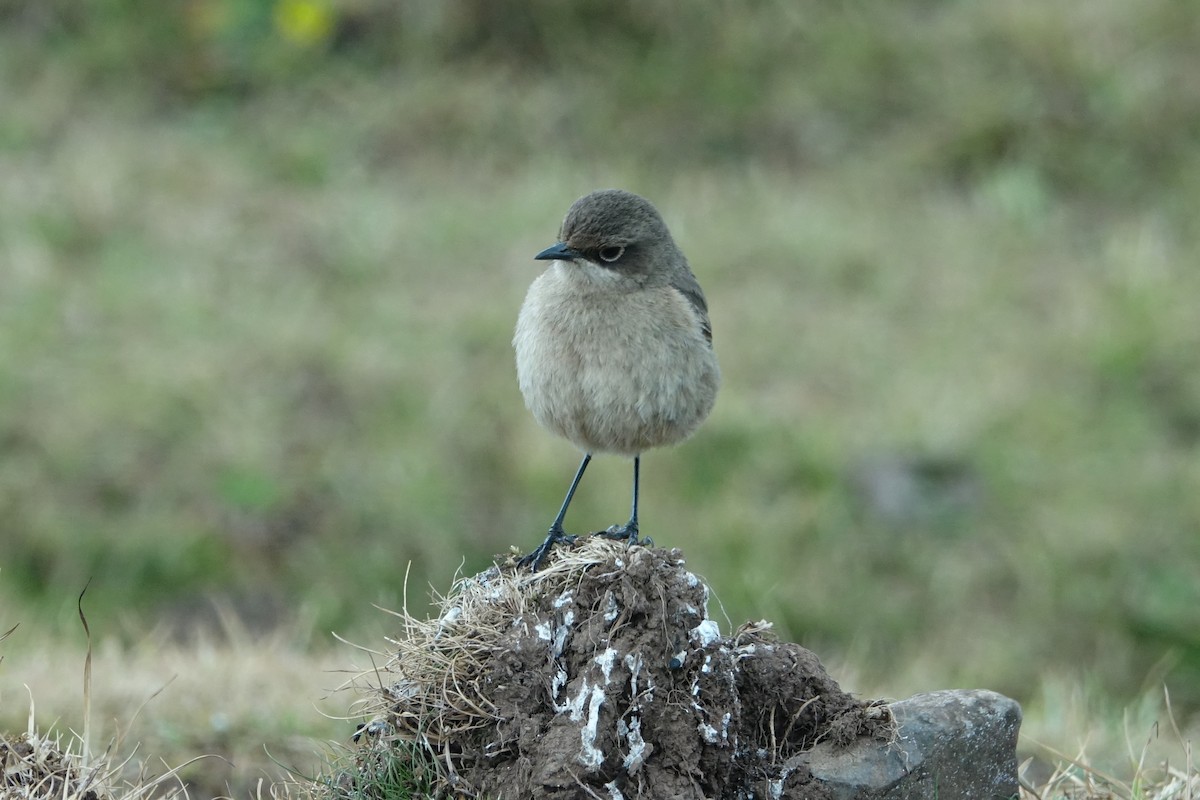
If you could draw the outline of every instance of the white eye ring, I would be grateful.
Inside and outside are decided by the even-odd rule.
[[[597,253],[602,261],[610,263],[614,262],[621,258],[625,251],[625,246],[609,246],[601,248]]]

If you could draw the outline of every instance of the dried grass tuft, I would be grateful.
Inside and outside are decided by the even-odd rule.
[[[53,730],[43,734],[37,730],[33,704],[31,700],[28,730],[19,736],[0,735],[0,799],[13,800],[138,800],[152,797],[162,800],[188,796],[182,785],[173,785],[176,769],[151,780],[142,775],[132,781],[124,776],[128,761],[114,762],[110,756],[114,746],[98,756],[88,753],[82,737],[74,734],[65,737]]]
[[[1156,722],[1152,734],[1138,753],[1130,743],[1129,750],[1133,777],[1125,782],[1090,765],[1085,750],[1074,758],[1044,745],[1038,745],[1054,757],[1056,767],[1051,777],[1036,788],[1022,780],[1021,800],[1200,800],[1200,769],[1195,760],[1190,740],[1180,730],[1171,705],[1169,692],[1164,689],[1165,709],[1170,732],[1183,750],[1183,765],[1173,765],[1167,762],[1154,767],[1146,763],[1151,740],[1159,736],[1159,726]],[[1023,775],[1031,762],[1032,758],[1023,764],[1020,771]]]
[[[64,748],[59,736],[42,736],[32,730],[15,738],[0,736],[0,795],[6,798],[78,798],[90,800],[103,800],[111,796],[103,787],[103,777],[96,768],[89,769],[82,766],[75,754]]]

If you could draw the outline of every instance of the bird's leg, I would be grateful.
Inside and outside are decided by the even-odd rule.
[[[531,566],[531,571],[537,572],[555,543],[560,542],[572,543],[577,540],[577,536],[565,534],[563,523],[567,510],[579,483],[591,459],[591,454],[587,453],[583,458],[557,515],[553,522],[543,543],[536,549],[518,560],[517,567]]]
[[[625,525],[620,527],[613,526],[597,535],[612,539],[625,539],[631,545],[639,543],[638,512],[640,460],[640,455],[634,457],[633,488],[633,493],[631,517]],[[648,545],[652,544],[652,540],[646,539],[640,542]]]

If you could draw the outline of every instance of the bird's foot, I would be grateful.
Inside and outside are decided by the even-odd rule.
[[[636,522],[631,521],[623,526],[614,525],[604,531],[597,532],[595,535],[614,540],[625,540],[629,546],[640,544],[648,547],[653,545],[653,540],[648,537],[639,538],[639,529]]]
[[[546,538],[540,546],[530,553],[517,560],[517,568],[529,566],[532,572],[536,572],[543,564],[554,545],[561,542],[571,544],[577,541],[578,536],[566,534],[560,526],[550,528]]]

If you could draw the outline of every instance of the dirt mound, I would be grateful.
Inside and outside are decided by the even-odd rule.
[[[888,737],[891,721],[885,706],[860,702],[842,691],[811,652],[773,637],[766,622],[746,626],[725,638],[707,615],[708,588],[685,567],[679,550],[648,549],[595,538],[556,554],[544,570],[534,574],[505,565],[457,582],[435,620],[419,621],[403,615],[406,631],[396,640],[397,656],[384,668],[378,720],[368,730],[380,735],[374,745],[424,753],[438,768],[440,789],[456,794],[530,798],[712,798],[824,796],[803,767],[788,767],[787,759],[821,741],[847,743],[861,736]]]

